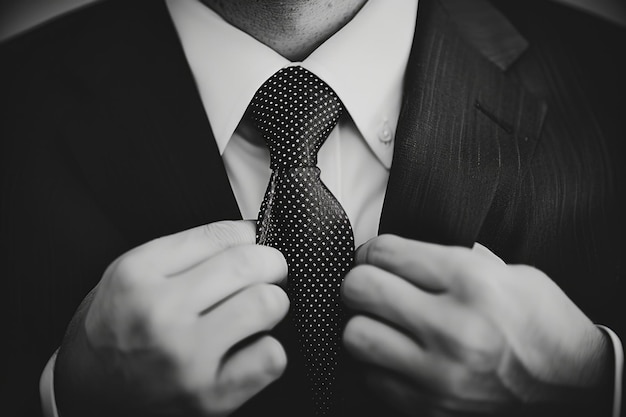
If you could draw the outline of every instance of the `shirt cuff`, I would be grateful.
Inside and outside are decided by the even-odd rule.
[[[615,371],[614,380],[613,403],[612,410],[612,417],[619,417],[621,412],[622,390],[622,383],[624,363],[624,354],[622,342],[616,333],[606,326],[600,325],[595,325],[606,333],[610,337],[614,352],[614,367]]]
[[[59,417],[56,405],[54,390],[54,367],[56,360],[58,351],[55,351],[47,363],[42,373],[40,380],[39,387],[42,410],[44,417]]]

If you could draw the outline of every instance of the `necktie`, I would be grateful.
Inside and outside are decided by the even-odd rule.
[[[340,117],[343,107],[338,97],[326,83],[303,67],[289,67],[280,70],[266,81],[255,94],[250,107],[252,117],[262,134],[269,149],[272,173],[260,210],[257,226],[257,242],[279,249],[286,258],[289,269],[287,289],[292,305],[291,316],[298,336],[299,348],[304,357],[306,371],[312,386],[313,401],[318,415],[329,414],[337,401],[335,380],[339,364],[340,332],[343,320],[339,292],[341,282],[353,263],[354,243],[352,230],[348,219],[340,204],[320,180],[320,171],[317,165],[317,153]]]

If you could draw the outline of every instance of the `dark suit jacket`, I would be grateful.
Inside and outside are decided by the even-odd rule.
[[[546,272],[596,322],[609,325],[624,337],[623,239],[618,239],[623,229],[621,212],[624,117],[624,30],[542,0],[508,1],[420,0],[417,30],[407,74],[393,162],[379,231],[447,244],[469,245],[478,240],[508,262],[532,264]],[[24,416],[38,414],[38,378],[48,357],[57,348],[75,308],[115,257],[149,239],[217,220],[241,218],[187,63],[164,5],[158,0],[109,1],[87,8],[1,46],[2,157],[0,238],[2,326],[4,350],[0,407]],[[284,379],[241,410],[241,415],[306,415],[307,398],[297,392],[293,368]],[[356,380],[349,404],[352,414],[392,415],[390,411],[362,393]]]

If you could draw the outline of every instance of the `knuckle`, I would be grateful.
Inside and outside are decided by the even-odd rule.
[[[348,321],[344,329],[343,336],[344,344],[347,349],[354,354],[363,349],[367,349],[370,343],[367,330],[365,324],[365,317],[360,316],[356,316]]]
[[[247,393],[253,385],[259,388],[265,387],[282,375],[287,365],[287,356],[281,344],[274,338],[266,336],[259,340],[258,360],[256,366],[244,375],[236,373],[222,373],[219,378],[212,380],[210,384],[205,384],[202,390],[197,392],[202,394],[197,397],[201,399],[202,409],[210,415],[224,415],[229,414],[247,400]]]
[[[270,282],[279,281],[287,275],[287,266],[283,256],[275,249],[263,246],[253,245],[245,245],[231,249],[230,253],[233,258],[231,273],[246,282]]]
[[[169,334],[169,332],[174,326],[174,320],[172,315],[168,314],[168,310],[157,304],[151,304],[145,308],[143,316],[147,329],[149,329],[150,333],[157,337]]]
[[[273,380],[281,376],[285,370],[287,365],[287,355],[282,345],[275,338],[268,337],[264,340],[266,353],[265,367],[264,371]]]
[[[393,246],[397,244],[400,238],[397,236],[388,234],[384,234],[379,236],[371,241],[370,242],[367,247],[366,256],[366,261],[369,263],[376,264],[388,259],[390,250]]]
[[[344,279],[341,289],[343,297],[348,301],[352,301],[355,302],[361,300],[365,297],[366,290],[369,286],[372,280],[373,267],[369,265],[358,265],[349,272]]]
[[[484,373],[496,368],[499,364],[503,348],[503,339],[499,332],[489,322],[478,319],[468,320],[462,330],[460,336],[463,340],[461,350],[461,355],[466,368],[474,372]]]
[[[171,298],[166,297],[152,297],[150,301],[145,301],[137,314],[138,318],[134,327],[130,329],[135,337],[145,340],[144,345],[149,349],[159,352],[173,363],[183,366],[193,348],[194,332],[196,321],[194,315],[181,313],[180,305]]]
[[[508,267],[515,278],[520,279],[540,281],[548,281],[552,282],[544,272],[535,267],[530,265],[520,264],[510,265]]]
[[[143,278],[146,272],[143,261],[139,256],[131,253],[121,257],[117,260],[113,269],[113,274],[117,282],[123,286],[125,290],[133,290],[145,280]]]
[[[469,248],[455,246],[448,248],[449,264],[453,272],[459,275],[463,274],[464,275],[472,272],[476,264],[475,261],[478,258],[474,256]]]
[[[163,314],[158,307],[151,307],[145,311],[142,317],[142,325],[136,329],[136,335],[143,337],[146,341],[146,345],[154,349],[159,351],[164,355],[173,360],[185,354],[180,351],[181,344],[177,343],[178,337],[175,336],[181,334],[175,327],[172,319]]]
[[[287,294],[279,286],[268,284],[260,284],[254,286],[254,290],[252,295],[253,299],[252,305],[255,313],[262,317],[266,317],[275,320],[283,317],[287,312],[289,305],[289,300]]]
[[[151,272],[147,270],[142,259],[134,256],[124,256],[113,263],[105,275],[106,279],[103,279],[102,285],[98,289],[98,294],[101,298],[111,313],[136,315],[141,318],[147,309],[153,301],[154,296],[158,291],[159,286],[154,284],[159,280],[150,279]]]
[[[485,291],[485,287],[489,285],[489,271],[475,265],[469,264],[465,264],[463,269],[457,271],[456,281],[461,283],[459,287],[471,293],[482,291]]]
[[[481,297],[488,296],[497,292],[502,278],[507,272],[503,269],[507,267],[499,263],[495,263],[478,256],[465,248],[455,248],[457,256],[451,257],[451,276],[453,281],[459,284],[457,288],[466,295],[477,295]]]
[[[265,282],[273,282],[281,280],[287,276],[288,270],[287,264],[285,259],[281,252],[274,248],[268,246],[256,245],[247,246],[248,256],[246,260],[249,269],[252,273],[255,280]]]
[[[505,285],[508,284],[507,288],[510,292],[512,287],[516,293],[523,294],[527,297],[535,298],[535,302],[540,303],[542,299],[552,304],[551,298],[555,296],[564,294],[558,284],[542,271],[532,266],[526,265],[508,265],[510,280],[505,281]]]

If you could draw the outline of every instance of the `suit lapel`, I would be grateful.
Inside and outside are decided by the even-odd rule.
[[[511,26],[500,24],[485,24],[484,18],[503,19],[489,4],[478,1],[473,15],[482,32],[480,36],[471,37],[471,16],[458,8],[459,2],[421,0],[415,38],[406,76],[403,106],[396,135],[394,157],[380,224],[380,233],[394,233],[410,238],[445,244],[471,246],[476,239],[498,190],[505,191],[522,177],[540,133],[546,110],[545,105],[529,95],[517,84],[507,79],[501,69],[509,66],[525,48],[525,44]],[[507,29],[507,36],[493,36],[485,32],[490,28]],[[454,21],[458,16],[464,21],[462,31]],[[510,45],[516,45],[517,54],[510,53]],[[479,13],[481,6],[489,13]],[[499,45],[495,41],[507,39]]]
[[[161,1],[139,1],[118,11],[114,1],[109,7],[104,2],[98,12],[116,24],[111,31],[85,41],[85,47],[99,49],[96,59],[88,62],[75,60],[80,51],[68,58],[80,81],[79,93],[86,96],[76,102],[91,100],[91,105],[74,110],[78,116],[69,128],[70,146],[91,188],[96,191],[101,203],[128,234],[141,241],[203,223],[224,219],[241,218],[197,90],[166,8]]]

